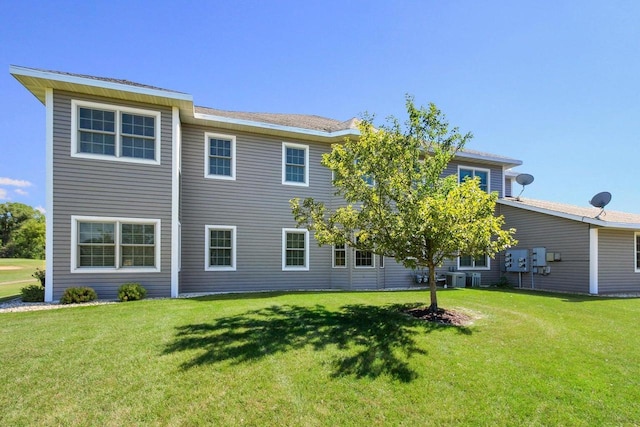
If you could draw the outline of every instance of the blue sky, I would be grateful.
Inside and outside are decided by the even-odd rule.
[[[436,103],[452,124],[475,135],[468,148],[513,157],[525,162],[518,170],[535,175],[535,182],[526,189],[524,196],[585,206],[593,194],[606,190],[614,194],[608,209],[640,213],[637,173],[640,138],[640,1],[625,1],[490,1],[463,0],[383,1],[291,1],[139,2],[130,0],[101,2],[27,1],[5,2],[0,19],[0,95],[0,202],[17,201],[36,206],[45,206],[45,108],[8,73],[9,64],[123,79],[189,93],[198,105],[229,110],[313,114],[344,120],[370,111],[381,121],[390,114],[403,119],[405,93],[411,93],[419,104]]]

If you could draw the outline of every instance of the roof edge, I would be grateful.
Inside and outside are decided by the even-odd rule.
[[[123,91],[136,93],[142,95],[173,99],[180,101],[194,102],[192,95],[173,91],[133,85],[117,82],[111,82],[97,78],[92,78],[66,74],[53,71],[49,71],[14,65],[10,65],[9,72],[15,77],[21,76],[45,80],[49,80],[86,86],[91,86],[109,90]]]
[[[202,113],[196,113],[194,110],[194,119],[217,122],[222,123],[239,126],[243,126],[285,132],[327,138],[337,138],[351,136],[360,136],[360,133],[358,129],[345,129],[331,132],[304,128],[276,124],[242,119],[238,119],[221,116]]]
[[[497,203],[508,206],[562,218],[597,226],[605,228],[624,229],[631,229],[636,230],[640,229],[640,223],[630,223],[610,222],[586,216],[583,216],[560,212],[535,206],[527,205],[517,201],[509,200],[502,198],[496,201]]]

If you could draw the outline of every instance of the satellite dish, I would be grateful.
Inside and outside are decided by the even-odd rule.
[[[611,193],[604,191],[606,192],[601,192],[592,197],[592,198],[589,202],[591,205],[597,208],[599,208],[602,210],[595,217],[595,219],[600,219],[600,217],[603,213],[606,215],[604,211],[605,206],[609,204],[612,198]]]
[[[521,185],[522,185],[522,189],[521,191],[516,198],[516,200],[520,201],[520,196],[523,192],[526,186],[530,184],[534,181],[534,179],[533,175],[528,174],[524,173],[526,174],[520,174],[516,176],[516,182]]]

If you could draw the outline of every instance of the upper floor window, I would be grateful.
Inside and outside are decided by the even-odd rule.
[[[236,271],[236,226],[222,226],[212,225],[206,227],[206,238],[207,246],[206,251],[205,270],[213,271],[217,270]]]
[[[309,186],[309,172],[308,168],[309,158],[309,147],[306,145],[287,143],[283,143],[282,148],[282,184]]]
[[[309,270],[309,237],[308,230],[304,229],[283,229],[282,244],[282,270]]]
[[[236,170],[236,140],[235,136],[224,135],[209,133],[205,133],[205,177],[222,179],[235,180]]]
[[[107,159],[133,162],[160,164],[159,148],[160,144],[160,113],[152,111],[73,100],[72,105],[72,117],[71,156],[78,157]]]
[[[490,192],[489,183],[489,179],[490,171],[487,169],[483,169],[467,167],[462,167],[462,165],[459,169],[459,182],[462,183],[465,179],[470,178],[479,178],[479,185],[482,190],[486,192]]]
[[[160,251],[159,238],[160,220],[72,216],[72,272],[91,271],[122,271],[126,272],[139,271],[143,272],[152,271],[160,271]]]
[[[488,256],[484,255],[483,256],[475,257],[468,255],[461,255],[458,260],[459,260],[459,269],[489,269],[489,261]]]

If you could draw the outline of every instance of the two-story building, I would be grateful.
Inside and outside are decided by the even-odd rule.
[[[69,286],[92,286],[101,298],[115,298],[119,284],[132,281],[141,283],[152,296],[177,296],[184,293],[234,292],[266,290],[407,288],[413,284],[415,275],[391,259],[345,247],[318,247],[311,232],[295,227],[289,203],[289,199],[310,197],[336,204],[330,171],[320,165],[321,156],[346,137],[359,137],[354,119],[343,121],[308,115],[230,112],[195,106],[191,95],[121,80],[13,66],[9,72],[46,106],[47,235],[45,301],[57,300]],[[445,173],[479,177],[487,192],[497,192],[503,203],[497,209],[509,219],[510,211],[550,215],[509,200],[513,175],[509,170],[523,162],[499,155],[463,150],[449,165]],[[446,263],[441,271],[481,272],[481,284],[495,283],[503,273],[499,259],[461,257]],[[625,228],[637,256],[627,288],[640,291],[640,233],[640,216]],[[569,287],[570,291],[598,293],[598,288],[588,283],[582,287]],[[545,245],[540,239],[530,244]]]

